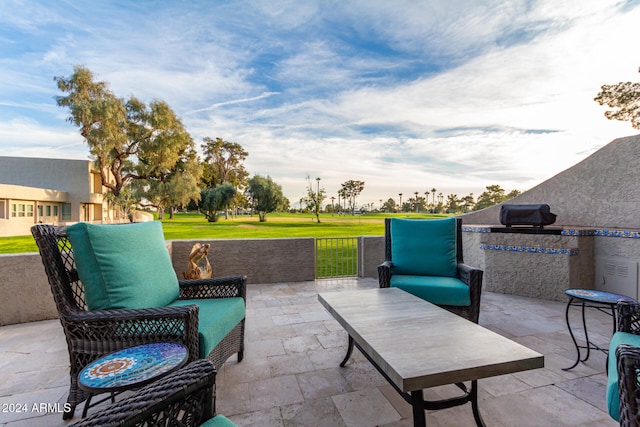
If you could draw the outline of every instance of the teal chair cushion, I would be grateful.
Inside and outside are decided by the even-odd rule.
[[[620,344],[628,344],[636,347],[640,347],[640,335],[623,332],[616,332],[613,336],[609,344],[608,371],[608,379],[606,393],[608,409],[610,416],[618,422],[620,419],[620,403],[618,389],[618,384],[617,361],[615,355],[615,351]]]
[[[457,273],[456,244],[456,218],[451,218],[432,220],[416,220],[392,218],[390,224],[392,275],[417,275],[451,277],[455,277]]]
[[[236,427],[236,424],[235,424],[223,415],[218,415],[213,418],[212,418],[200,425],[200,427]]]
[[[151,222],[117,225],[105,225],[78,223],[67,228],[67,235],[73,248],[76,267],[79,277],[85,287],[85,300],[89,310],[110,309],[133,309],[165,306],[178,298],[179,292],[179,284],[164,239],[161,223],[156,221]]]
[[[412,275],[392,275],[390,281],[390,286],[399,288],[418,297],[437,305],[462,306],[470,306],[471,303],[469,287],[459,279],[451,277],[418,276]]]
[[[200,351],[199,358],[205,358],[240,321],[245,318],[245,308],[244,299],[240,297],[233,297],[229,298],[193,299],[173,301],[169,306],[181,306],[194,304],[199,307],[198,328]]]

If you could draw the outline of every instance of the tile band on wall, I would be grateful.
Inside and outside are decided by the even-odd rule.
[[[562,255],[575,256],[579,254],[579,248],[563,248],[541,247],[517,245],[488,244],[484,243],[479,245],[482,250],[515,252],[526,253],[534,253],[556,255]]]

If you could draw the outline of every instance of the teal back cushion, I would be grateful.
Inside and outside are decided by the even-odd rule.
[[[165,306],[178,298],[179,285],[164,239],[161,223],[156,221],[151,222],[117,225],[103,225],[80,223],[67,227],[67,235],[72,245],[78,275],[85,288],[85,300],[89,310],[110,309],[129,309]]]
[[[456,218],[451,218],[432,220],[416,220],[392,218],[390,225],[392,266],[392,274],[455,277],[457,273],[456,244]]]

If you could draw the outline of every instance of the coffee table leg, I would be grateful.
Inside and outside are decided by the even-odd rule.
[[[339,365],[340,367],[344,367],[351,356],[353,349],[354,345],[354,341],[352,337],[349,334],[348,341],[348,347],[347,352],[343,360]]]
[[[426,427],[425,404],[422,390],[411,391],[411,397],[412,403],[414,427]]]
[[[477,426],[480,427],[486,427],[480,413],[478,403],[478,387],[477,380],[474,380],[471,387],[470,396],[474,418]]]

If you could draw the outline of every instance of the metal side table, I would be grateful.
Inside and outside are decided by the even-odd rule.
[[[88,392],[89,396],[84,406],[82,417],[85,417],[93,396],[103,393],[111,393],[110,397],[113,403],[115,394],[128,390],[136,389],[160,378],[182,367],[188,359],[188,350],[184,345],[177,343],[152,343],[124,349],[99,358],[88,365],[80,372],[78,379],[79,387]],[[108,397],[95,404],[104,402]]]
[[[566,308],[566,323],[577,352],[577,359],[573,365],[562,370],[569,370],[574,368],[581,362],[587,361],[590,355],[590,349],[601,351],[608,355],[608,348],[602,348],[590,341],[587,329],[585,311],[586,308],[593,308],[608,315],[612,316],[613,322],[613,333],[615,333],[617,327],[616,316],[616,306],[617,302],[623,300],[625,301],[636,302],[633,298],[623,295],[596,290],[578,289],[566,289],[565,294],[570,297],[569,301]],[[569,319],[569,309],[573,306],[581,306],[582,323],[586,341],[585,345],[579,345],[573,333]],[[581,349],[587,350],[583,359]]]

